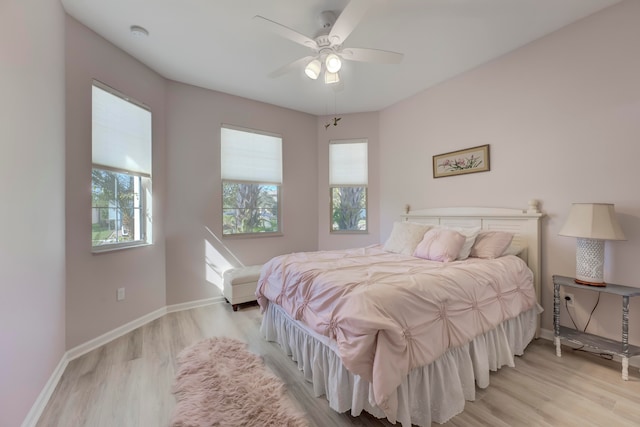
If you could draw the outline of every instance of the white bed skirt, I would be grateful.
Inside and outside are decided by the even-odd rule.
[[[393,423],[400,422],[403,427],[418,426],[430,426],[432,422],[443,423],[463,411],[466,400],[475,400],[475,385],[485,389],[489,384],[489,371],[495,371],[503,366],[514,366],[514,355],[521,355],[535,335],[538,315],[543,309],[538,305],[532,309],[513,319],[508,320],[492,330],[461,347],[451,349],[430,365],[412,370],[397,389],[398,409],[395,418],[391,413],[387,418]],[[335,342],[308,329],[296,322],[278,305],[270,303],[264,313],[261,331],[266,340],[279,343],[285,353],[295,361],[307,380],[312,383],[314,392],[317,397],[325,395],[331,408],[340,413],[350,410],[353,416],[358,416],[363,410],[379,418],[384,418],[385,414],[375,403],[371,384],[346,369],[339,358]]]

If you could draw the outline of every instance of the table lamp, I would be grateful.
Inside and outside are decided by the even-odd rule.
[[[613,204],[597,203],[573,203],[568,217],[559,234],[563,236],[577,237],[576,260],[576,273],[575,282],[586,285],[595,286],[606,286],[603,276],[604,258],[604,240],[626,240],[616,218]]]

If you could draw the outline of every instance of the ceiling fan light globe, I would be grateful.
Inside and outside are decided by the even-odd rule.
[[[305,68],[305,74],[310,78],[314,80],[315,80],[319,77],[321,70],[321,64],[319,60],[317,59],[313,59],[315,60],[310,61]]]
[[[326,56],[325,62],[326,70],[331,73],[337,73],[341,68],[342,62],[339,56],[333,53],[330,54]]]

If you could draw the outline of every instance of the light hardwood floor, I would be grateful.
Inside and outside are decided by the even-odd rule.
[[[168,426],[175,400],[170,391],[174,376],[176,355],[187,346],[209,336],[228,336],[246,341],[251,351],[262,355],[267,366],[283,379],[292,398],[307,414],[311,427],[346,426],[391,426],[388,422],[364,414],[358,417],[336,413],[330,409],[324,397],[313,397],[311,386],[303,380],[295,364],[281,352],[276,344],[265,342],[259,332],[261,317],[258,306],[244,306],[234,313],[228,304],[220,303],[166,315],[70,362],[39,421],[38,426],[77,427],[145,427]],[[476,401],[467,403],[464,411],[443,426],[640,426],[640,376],[636,368],[631,369],[629,382],[622,382],[620,372],[620,364],[581,352],[577,353],[566,348],[562,358],[557,358],[551,342],[538,340],[530,344],[524,356],[516,358],[516,368],[504,368],[492,374],[490,388],[477,391]]]

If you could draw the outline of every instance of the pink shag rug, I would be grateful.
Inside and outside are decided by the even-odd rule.
[[[259,356],[248,351],[245,343],[234,339],[223,337],[214,337],[199,342],[183,350],[178,357],[178,371],[173,390],[177,400],[171,423],[171,427],[210,427],[214,426],[227,427],[252,426],[304,427],[308,426],[303,414],[298,411],[286,395],[285,387],[281,380],[267,369]]]

